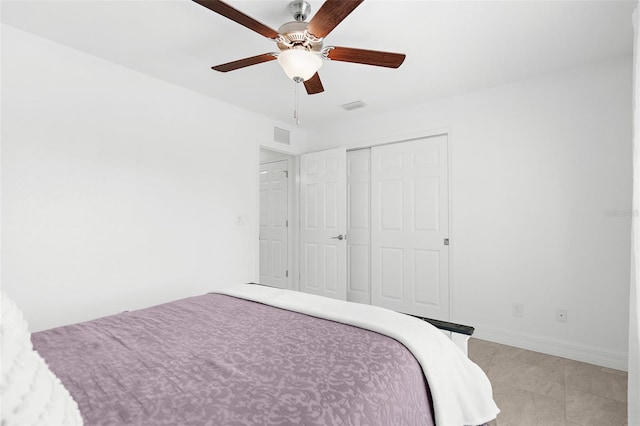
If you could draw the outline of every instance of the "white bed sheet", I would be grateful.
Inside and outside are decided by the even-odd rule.
[[[276,307],[356,326],[383,334],[393,338],[404,344],[413,354],[421,365],[430,387],[432,395],[436,425],[444,426],[480,425],[495,419],[500,411],[493,400],[491,384],[483,371],[474,363],[450,340],[435,327],[421,320],[386,309],[374,306],[342,301],[295,291],[278,289],[254,284],[242,284],[214,292],[254,301]]]

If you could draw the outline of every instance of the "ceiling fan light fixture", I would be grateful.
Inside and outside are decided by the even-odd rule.
[[[318,55],[304,48],[293,48],[279,52],[277,60],[285,73],[290,79],[296,81],[300,79],[305,81],[314,76],[317,71],[321,68],[323,61]]]

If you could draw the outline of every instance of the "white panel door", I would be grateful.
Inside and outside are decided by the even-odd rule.
[[[347,271],[347,300],[360,303],[370,304],[370,175],[370,148],[347,152]]]
[[[449,253],[444,241],[448,236],[449,227],[448,218],[448,147],[446,135],[376,147],[372,148],[371,198],[372,244],[372,304],[411,314],[444,320],[449,320]]]
[[[346,151],[344,147],[330,150],[301,155],[300,166],[300,227],[301,231],[300,274],[300,291],[346,300]]]
[[[288,257],[288,162],[284,160],[260,165],[260,203],[259,276],[260,283],[281,288],[289,288]]]

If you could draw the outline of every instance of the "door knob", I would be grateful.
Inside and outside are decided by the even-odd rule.
[[[346,237],[341,234],[340,235],[333,237],[330,238],[335,239],[342,240],[346,238]]]

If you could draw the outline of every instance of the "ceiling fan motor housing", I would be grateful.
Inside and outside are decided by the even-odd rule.
[[[295,47],[303,47],[308,50],[315,52],[321,52],[323,44],[322,40],[314,37],[307,32],[308,22],[293,21],[284,24],[278,29],[279,37],[277,41],[278,48],[282,51]]]
[[[295,0],[289,3],[289,10],[292,14],[295,20],[300,22],[305,21],[311,12],[311,8],[310,3],[304,0]]]

